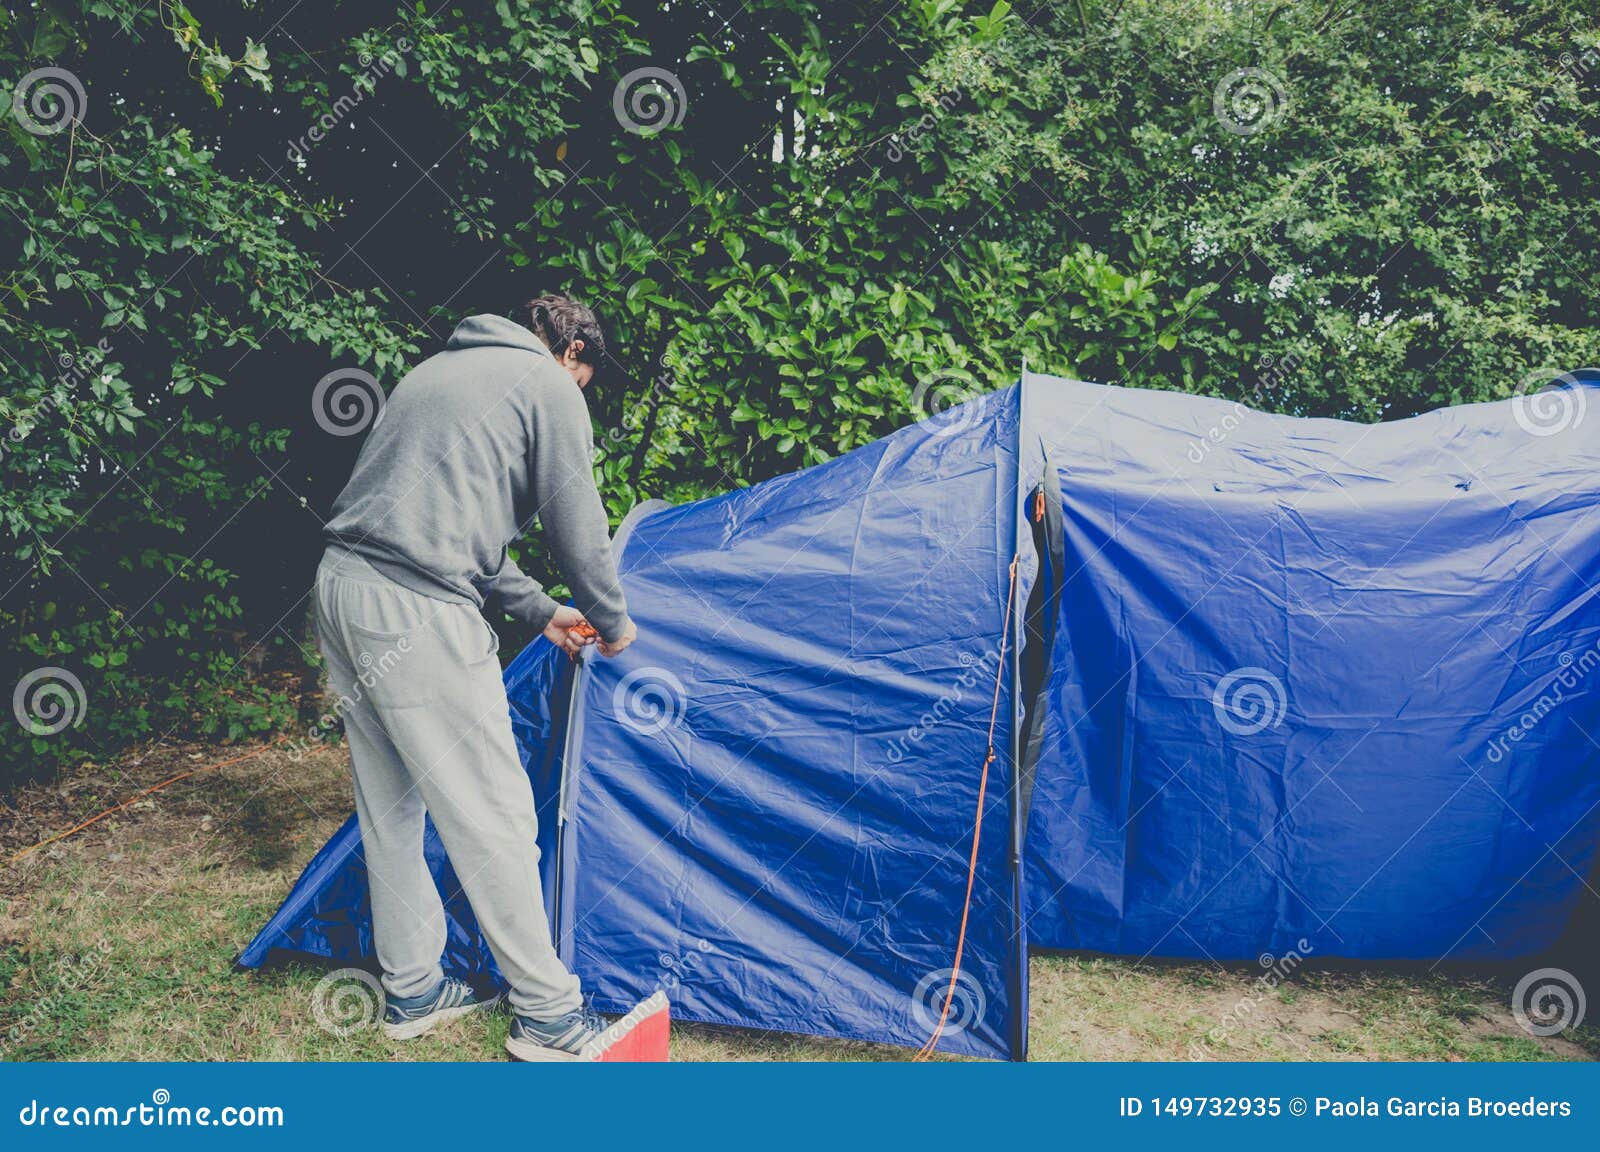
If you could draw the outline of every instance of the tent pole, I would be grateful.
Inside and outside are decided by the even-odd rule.
[[[578,721],[578,702],[582,694],[585,660],[579,659],[575,663],[567,708],[566,729],[563,739],[561,771],[555,819],[557,824],[555,847],[553,898],[551,925],[554,946],[559,957],[570,966],[570,959],[565,950],[566,943],[563,922],[564,901],[563,897],[564,865],[567,850],[566,839],[568,823],[569,777],[577,750],[576,732]]]
[[[582,700],[589,657],[585,656],[576,665],[567,708],[567,725],[564,737],[556,819],[557,823],[554,895],[551,922],[553,942],[558,955],[570,969],[573,965],[576,942],[566,938],[563,922],[565,910],[564,885],[568,881],[566,861],[568,853],[569,808],[576,804],[578,785],[578,759],[581,755]],[[672,506],[666,500],[648,499],[634,506],[622,520],[612,538],[611,548],[619,570],[628,538],[639,523],[650,515]]]
[[[1010,786],[1008,793],[1010,812],[1009,858],[1012,876],[1013,904],[1013,986],[1010,1041],[1013,1060],[1025,1061],[1027,1057],[1027,1012],[1028,960],[1023,916],[1022,849],[1024,831],[1020,798],[1021,740],[1021,668],[1020,653],[1024,641],[1022,596],[1012,596],[1007,609],[1011,614],[1009,625],[1015,639],[1010,652],[1011,703],[1010,714]],[[1013,488],[1013,555],[1020,565],[1023,529],[1026,523],[1025,496],[1023,489],[1023,452],[1026,441],[1027,409],[1026,360],[1018,384],[1018,415]]]

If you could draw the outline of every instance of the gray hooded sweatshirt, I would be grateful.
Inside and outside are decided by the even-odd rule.
[[[541,630],[556,610],[556,602],[509,558],[507,547],[535,518],[579,609],[607,642],[619,639],[629,620],[610,546],[608,523],[592,472],[593,429],[579,387],[529,329],[496,315],[475,315],[460,322],[444,350],[416,367],[398,383],[362,448],[350,479],[335,503],[323,536],[331,545],[355,552],[396,583],[434,599],[493,606]]]

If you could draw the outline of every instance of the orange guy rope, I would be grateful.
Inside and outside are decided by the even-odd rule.
[[[60,833],[21,850],[10,857],[6,863],[13,864],[32,852],[69,837],[107,817],[127,808],[139,800],[161,789],[191,776],[229,766],[252,758],[283,742],[281,738],[252,751],[231,759],[193,769],[170,777],[135,794],[128,799]]]
[[[946,1025],[959,979],[977,866],[983,813],[990,768],[997,757],[994,742],[1001,688],[1006,668],[1005,655],[1007,648],[1017,580],[1018,557],[1014,555],[1010,565],[1009,585],[988,734],[987,754],[980,775],[965,895],[950,980],[937,1024],[931,1036],[913,1058],[920,1062],[932,1055]]]

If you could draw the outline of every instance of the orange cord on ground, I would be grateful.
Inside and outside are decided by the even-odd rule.
[[[965,895],[950,980],[937,1024],[931,1036],[913,1058],[919,1062],[928,1059],[934,1052],[946,1025],[959,979],[977,866],[983,814],[990,768],[997,757],[994,743],[1001,689],[1006,667],[1005,655],[1007,648],[1017,580],[1018,558],[1014,555],[1010,565],[1010,576],[988,735],[987,753],[980,775]]]
[[[283,742],[281,738],[255,750],[231,759],[193,769],[173,776],[139,792],[128,799],[67,830],[15,853],[8,860],[8,864],[14,864],[25,856],[48,845],[67,838],[109,816],[128,807],[144,797],[181,780],[201,773],[226,767],[260,755],[276,745]]]

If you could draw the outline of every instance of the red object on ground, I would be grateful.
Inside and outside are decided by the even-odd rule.
[[[668,1062],[670,1058],[670,1008],[664,993],[658,991],[616,1021],[586,1047],[579,1059],[601,1062]]]

